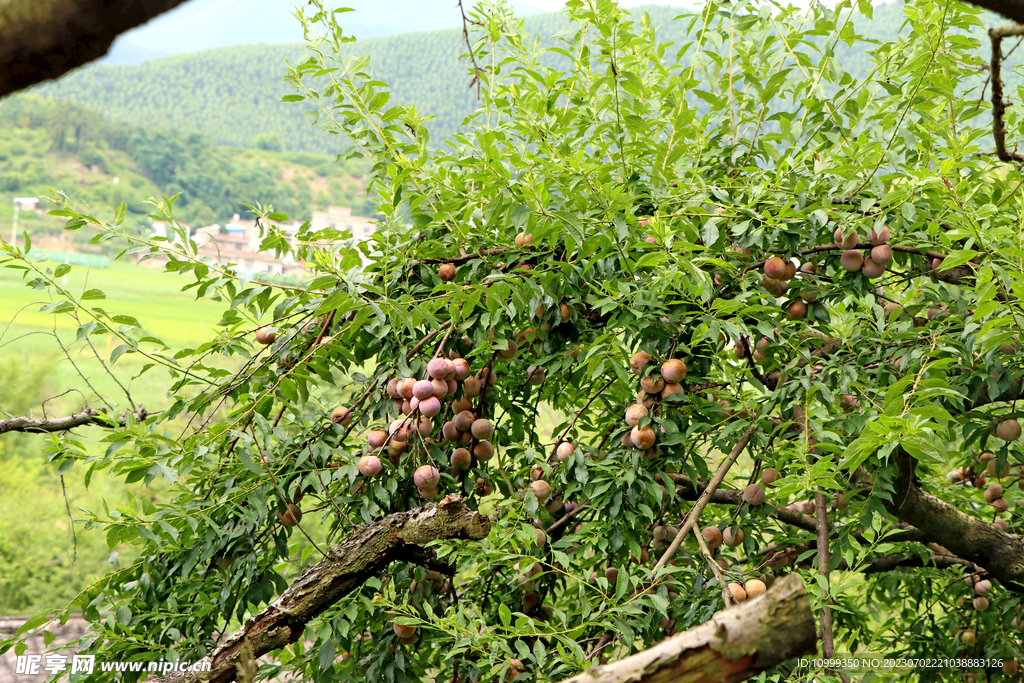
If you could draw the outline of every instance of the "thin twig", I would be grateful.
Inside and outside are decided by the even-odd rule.
[[[425,264],[450,264],[457,265],[485,257],[485,256],[498,255],[515,250],[509,246],[508,248],[483,249],[475,253],[464,254],[457,257],[435,258],[424,258],[419,260],[418,263]]]
[[[732,465],[746,447],[757,426],[752,424],[745,432],[725,459],[691,510],[675,538],[654,567],[655,571],[660,567],[665,566],[676,552],[703,510],[710,501],[717,487],[721,484]]]
[[[470,89],[476,84],[477,90],[478,101],[481,96],[482,70],[478,65],[468,32],[468,19],[461,0],[458,0],[458,5],[462,18],[462,34],[467,47],[474,71],[474,75],[470,83]]]
[[[53,336],[62,350],[66,358],[72,365],[76,372],[83,380],[86,384],[94,393],[97,397],[109,410],[113,411],[114,409],[96,389],[92,385],[71,357],[68,349],[64,346],[59,337],[56,330],[56,324],[54,324],[54,329]]]
[[[137,409],[133,401],[129,391],[121,382],[117,377],[106,365],[95,347],[91,342],[90,335],[86,334],[84,338],[86,342],[92,351],[95,357],[105,372],[114,380],[124,393],[133,411]],[[76,310],[74,317],[79,327],[83,327]]]
[[[617,376],[613,375],[613,377],[592,396],[587,402],[576,414],[570,423],[556,441],[554,445],[555,448],[566,439],[565,438],[574,427],[582,414],[592,405],[594,401],[616,381]]]
[[[705,558],[713,574],[719,582],[724,602],[726,609],[732,605],[731,594],[728,588],[726,580],[722,572],[720,567],[713,557],[699,526],[694,522],[692,529],[694,535],[701,553]]]

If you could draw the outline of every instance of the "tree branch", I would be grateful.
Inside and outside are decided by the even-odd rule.
[[[756,428],[756,424],[748,428],[724,460],[704,491],[700,495],[685,520],[676,537],[665,551],[656,564],[655,568],[666,565],[677,550],[702,512],[725,477],[732,465],[746,447]]]
[[[901,554],[894,554],[871,559],[862,570],[864,574],[887,572],[903,568],[934,568],[943,569],[960,566],[973,573],[980,573],[981,569],[977,565],[961,558],[950,555],[932,555],[928,557],[917,555],[912,556]],[[844,563],[839,567],[848,569]]]
[[[814,520],[799,512],[785,508],[776,507],[766,503],[765,506],[774,507],[774,516],[784,523],[809,531],[815,532],[817,528]],[[685,474],[667,474],[677,486],[676,494],[687,500],[697,500],[706,489],[701,483],[694,484]],[[742,491],[735,489],[716,489],[711,495],[710,503],[738,506],[742,503]]]
[[[743,681],[794,657],[816,653],[815,623],[801,579],[794,573],[777,580],[768,592],[721,612],[705,623],[673,636],[648,649],[611,664],[595,666],[561,683],[681,683],[685,681]]]
[[[56,78],[75,68],[104,56],[117,36],[181,4],[184,0],[9,0],[0,6],[0,97],[46,80]]]
[[[48,420],[38,420],[27,417],[14,417],[0,420],[0,434],[10,432],[51,433],[67,431],[83,425],[97,425],[108,428],[123,427],[126,423],[125,418],[114,420],[100,411],[90,408],[86,408],[81,411],[70,416]],[[144,421],[149,414],[143,406],[134,414],[137,421]]]
[[[486,516],[469,509],[460,497],[451,495],[437,503],[407,512],[395,513],[358,531],[331,551],[332,556],[311,567],[276,600],[244,625],[202,661],[211,663],[210,672],[177,672],[155,679],[155,683],[226,683],[236,678],[236,665],[245,655],[247,644],[252,646],[252,657],[259,657],[296,641],[301,637],[307,623],[395,561],[415,562],[450,573],[453,569],[438,561],[432,550],[425,547],[430,541],[442,539],[482,540],[489,534],[490,522]]]
[[[994,27],[988,31],[991,43],[990,75],[993,124],[993,134],[998,158],[1003,161],[1019,163],[1024,162],[1024,157],[1016,152],[1011,152],[1006,149],[1004,115],[1007,104],[1003,97],[1003,83],[1001,77],[1001,65],[1003,58],[1001,50],[1001,43],[1004,37],[1017,36],[1024,34],[1024,26],[1016,25]]]
[[[976,6],[999,14],[1017,23],[1024,24],[1024,3],[1020,0],[964,0],[967,2]]]
[[[899,468],[890,501],[885,503],[889,512],[899,519],[918,528],[930,541],[946,548],[955,555],[985,568],[1009,589],[1024,593],[1024,537],[1003,532],[992,525],[963,513],[952,505],[920,489],[913,481],[914,459],[902,448],[897,448],[896,455]]]

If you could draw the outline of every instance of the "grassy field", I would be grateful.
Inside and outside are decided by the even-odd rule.
[[[96,405],[96,399],[80,375],[85,376],[96,391],[112,403],[125,404],[124,392],[102,367],[90,348],[83,343],[73,344],[79,324],[72,315],[40,312],[42,306],[51,302],[49,291],[28,287],[21,271],[0,268],[0,359],[34,371],[15,381],[0,381],[0,407],[12,414],[39,409],[39,396],[56,396],[74,387],[82,391],[84,395],[73,392],[47,404],[47,409],[56,412],[79,409],[83,404]],[[144,327],[136,336],[152,336],[163,340],[174,350],[197,344],[214,337],[224,304],[205,300],[196,300],[192,294],[180,290],[189,280],[150,267],[115,261],[108,269],[73,268],[66,278],[66,288],[76,296],[88,289],[99,289],[106,293],[106,299],[88,301],[89,307],[99,307],[111,314],[123,314],[135,317]],[[163,370],[156,368],[137,378],[147,360],[141,355],[125,354],[112,367],[136,400],[155,410],[166,403],[169,378]],[[97,353],[109,367],[110,353],[119,343],[111,334],[91,337]],[[52,336],[54,332],[69,349],[69,359]],[[83,323],[88,321],[84,314],[79,315]]]
[[[74,267],[66,277],[66,288],[76,296],[88,289],[99,289],[106,293],[106,299],[87,302],[108,312],[131,315],[143,324],[145,334],[163,339],[172,349],[198,343],[211,337],[224,305],[207,300],[196,300],[192,292],[181,292],[181,288],[189,283],[186,277],[166,273],[157,268],[114,261],[110,268],[90,270],[83,267]],[[49,291],[29,288],[20,271],[4,269],[0,271],[0,319],[5,327],[13,322],[12,331],[53,330],[55,325],[59,333],[74,333],[78,325],[70,314],[40,313],[41,306],[50,302]],[[9,332],[3,339],[8,340]]]
[[[77,505],[93,510],[124,504],[127,487],[106,472],[98,472],[87,491],[83,483],[85,468],[72,468],[61,481],[45,463],[47,435],[6,435],[0,443],[0,513],[13,522],[0,535],[0,613],[28,613],[63,604],[109,569],[107,545],[102,530],[84,531],[79,527],[74,537],[67,509],[78,519]],[[70,314],[40,313],[41,306],[50,303],[49,292],[28,287],[21,271],[0,268],[0,409],[15,415],[61,415],[88,405],[95,407],[101,404],[88,385],[119,409],[126,405],[124,393],[84,343],[72,344],[78,324]],[[174,350],[214,337],[223,306],[180,291],[188,280],[148,267],[116,262],[108,269],[75,268],[68,274],[65,287],[76,296],[91,287],[105,291],[107,299],[87,302],[112,314],[129,314],[145,325],[143,333],[163,339]],[[167,406],[170,378],[158,367],[135,380],[146,360],[138,355],[123,355],[112,367],[137,402],[157,411]],[[102,431],[83,431],[77,435],[91,452],[103,452]],[[107,367],[115,342],[110,334],[91,337]],[[134,555],[131,547],[117,547],[123,562]],[[70,351],[67,358],[53,336],[54,330]],[[133,493],[145,495],[144,487],[136,486]],[[35,548],[25,557],[26,547]]]

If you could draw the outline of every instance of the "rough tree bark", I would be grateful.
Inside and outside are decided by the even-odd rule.
[[[437,560],[433,552],[424,546],[431,541],[443,539],[481,540],[489,534],[490,519],[468,508],[458,496],[449,496],[438,503],[407,512],[396,513],[362,529],[331,550],[332,557],[312,566],[275,601],[228,638],[226,642],[201,661],[211,663],[210,672],[177,672],[155,679],[155,683],[190,683],[202,681],[225,683],[236,678],[236,665],[281,648],[300,639],[308,622],[364,583],[369,577],[383,570],[393,561],[415,562],[451,574],[453,568]]]
[[[117,36],[180,4],[185,0],[6,0],[0,3],[0,97],[46,80],[56,78],[73,69],[104,56]]]
[[[646,650],[608,665],[595,666],[561,683],[722,683],[746,680],[791,658],[816,653],[816,626],[802,581],[797,575],[791,574],[779,579],[765,594],[723,611],[705,623],[673,636]]]
[[[961,512],[954,506],[920,489],[913,481],[914,460],[903,448],[898,448],[896,454],[899,470],[887,509],[897,518],[916,527],[931,541],[945,547],[955,555],[985,568],[1008,588],[1017,592],[1024,592],[1024,537],[1003,532],[991,524]]]

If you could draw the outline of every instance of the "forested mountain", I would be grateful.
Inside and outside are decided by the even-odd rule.
[[[75,202],[85,202],[94,210],[109,216],[122,201],[137,220],[154,210],[142,198],[182,194],[175,204],[176,216],[191,224],[207,224],[229,220],[234,213],[246,214],[245,203],[266,203],[298,220],[308,219],[314,209],[324,209],[330,204],[350,206],[361,212],[373,210],[367,203],[361,165],[355,161],[339,164],[331,157],[299,152],[280,153],[280,143],[271,135],[256,141],[262,149],[214,148],[198,133],[183,133],[172,129],[126,126],[81,106],[23,94],[0,102],[0,209],[10,206],[9,196],[49,196],[49,188],[65,191]]]
[[[250,146],[257,136],[271,134],[278,136],[286,149],[333,154],[343,150],[347,142],[339,136],[327,136],[312,127],[310,118],[304,115],[307,105],[280,103],[281,97],[293,92],[283,80],[286,60],[294,64],[307,55],[304,44],[285,45],[232,47],[166,58],[136,66],[96,65],[81,69],[54,83],[40,87],[37,92],[50,97],[66,99],[95,107],[108,116],[138,125],[159,125],[204,133],[214,145]],[[393,86],[391,103],[413,104],[423,113],[437,117],[429,124],[434,143],[455,131],[476,108],[475,91],[469,89],[467,62],[458,58],[463,52],[460,30],[452,29],[353,42],[352,52],[371,56],[370,69],[375,76]],[[894,39],[904,23],[902,3],[876,6],[873,19],[856,16],[857,30],[868,37],[882,41]],[[646,6],[633,10],[635,15],[647,11],[662,40],[685,43],[685,22],[671,20],[682,12],[676,7]],[[860,77],[871,67],[870,57],[859,45],[853,49],[841,42],[836,47],[835,66]],[[532,33],[548,38],[569,27],[560,13],[526,17],[525,24]]]
[[[105,63],[138,63],[145,59],[230,46],[298,42],[303,40],[301,26],[292,16],[295,0],[191,0],[118,38]],[[455,3],[447,0],[347,0],[336,5],[348,7],[355,11],[343,15],[347,32],[361,39],[420,31],[430,31],[461,26],[461,16]],[[511,2],[518,17],[543,11],[527,3]]]

